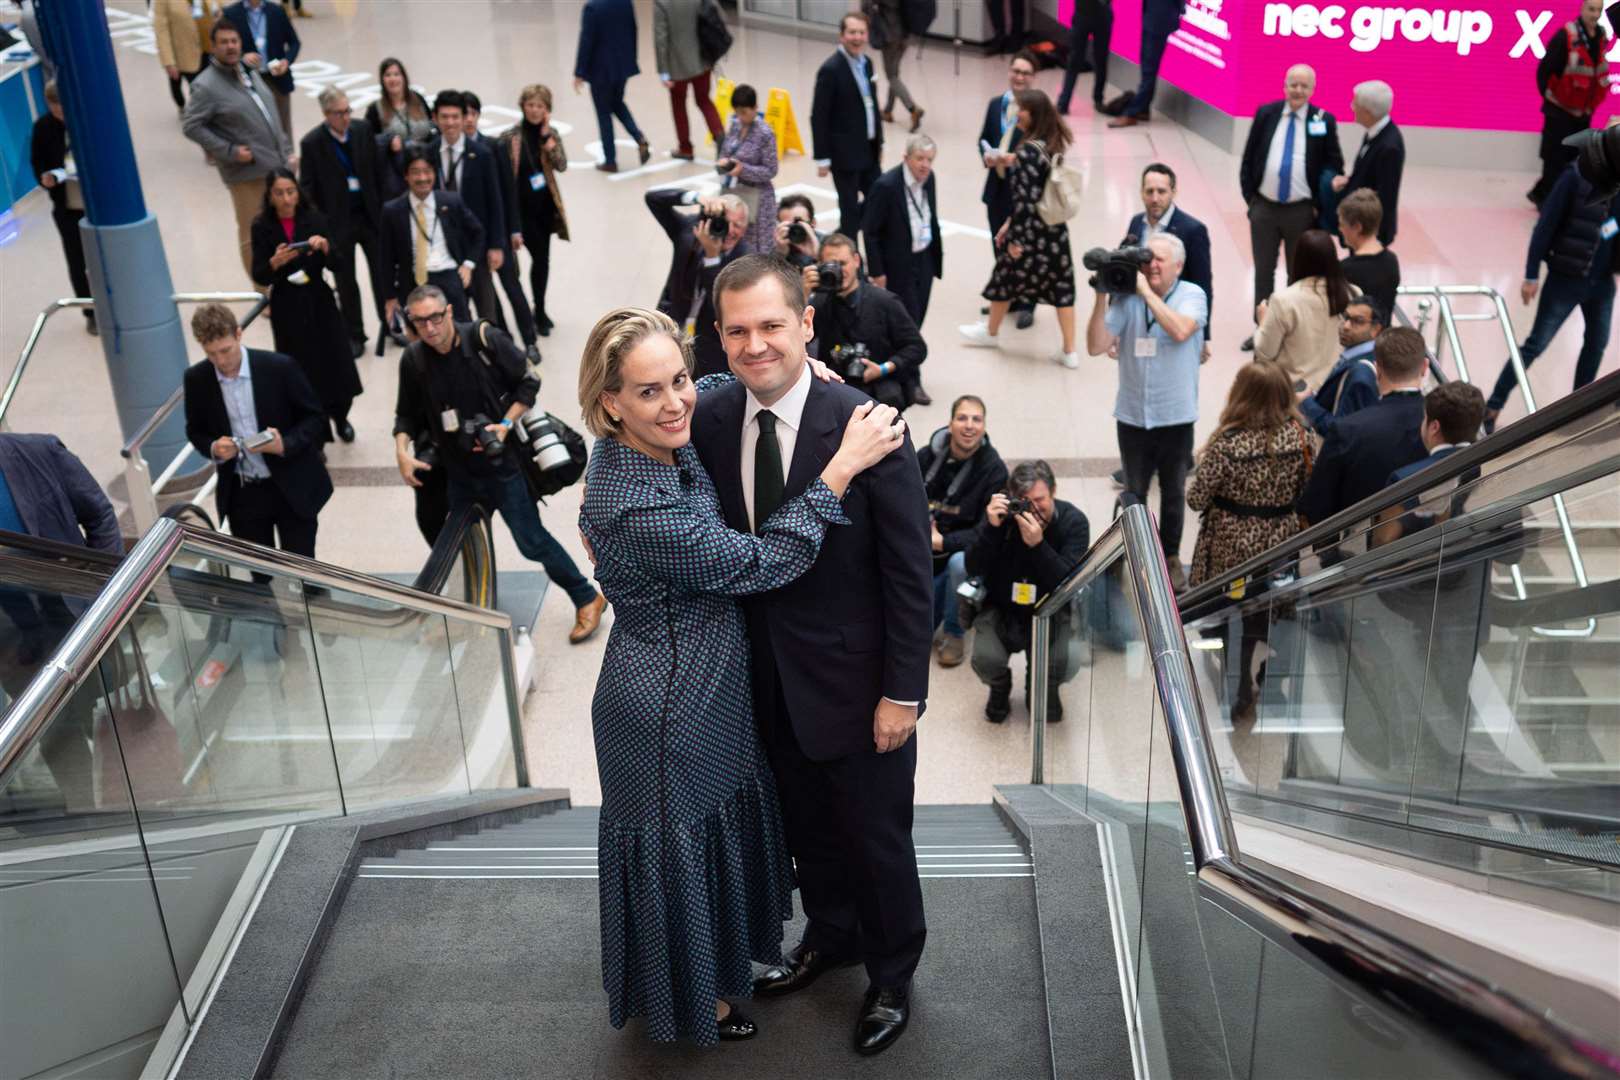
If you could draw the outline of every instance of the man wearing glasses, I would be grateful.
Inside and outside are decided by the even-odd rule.
[[[378,240],[381,211],[380,175],[374,133],[364,121],[352,118],[352,108],[343,89],[328,86],[318,95],[324,121],[305,134],[300,141],[300,182],[318,209],[326,215],[331,228],[330,243],[340,303],[355,357],[362,355],[367,337],[364,329],[355,255],[356,244],[365,254],[377,316],[382,319],[384,297],[379,287],[383,282]]]
[[[524,556],[542,564],[551,581],[566,592],[577,610],[569,641],[578,644],[596,631],[605,601],[542,523],[516,458],[527,448],[508,444],[516,422],[535,403],[541,381],[508,335],[486,322],[471,323],[455,317],[444,291],[430,283],[411,290],[406,303],[407,321],[418,338],[401,357],[394,432],[398,468],[406,484],[419,490],[435,471],[443,471],[450,514],[475,502],[501,515]],[[423,462],[412,450],[413,440],[418,448],[430,442],[436,453],[436,462]]]
[[[437,175],[432,154],[420,145],[408,145],[404,151],[404,174],[408,192],[384,204],[381,244],[385,282],[385,319],[391,321],[417,287],[431,283],[445,296],[457,322],[468,320],[467,293],[477,261],[484,256],[485,236],[483,226],[455,192],[434,189]]]
[[[1389,317],[1377,300],[1362,295],[1351,299],[1342,316],[1339,329],[1339,341],[1343,350],[1338,361],[1315,393],[1300,392],[1299,411],[1316,432],[1325,438],[1334,431],[1339,420],[1379,401],[1380,395],[1374,357],[1376,338],[1386,328]]]

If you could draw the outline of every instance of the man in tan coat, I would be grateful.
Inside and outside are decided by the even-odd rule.
[[[159,59],[169,79],[170,91],[177,108],[183,114],[185,101],[180,81],[193,82],[207,62],[209,50],[208,31],[219,12],[219,4],[214,0],[153,0],[151,13],[155,40]]]

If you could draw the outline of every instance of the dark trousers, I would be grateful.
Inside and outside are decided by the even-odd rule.
[[[1025,0],[987,0],[986,4],[996,38],[1004,42],[1010,35],[1012,49],[1021,46],[1024,36],[1026,23]],[[1008,17],[1009,9],[1011,17],[1010,22],[1010,34]]]
[[[1159,532],[1166,558],[1179,558],[1185,518],[1185,482],[1192,457],[1194,425],[1190,423],[1146,429],[1116,421],[1118,439],[1126,489],[1145,502],[1153,478],[1157,476],[1160,488]]]
[[[611,85],[601,86],[594,82],[590,84],[590,91],[597,118],[604,162],[609,165],[617,164],[612,122],[616,116],[633,140],[639,143],[646,141],[624,101],[625,80]]]
[[[902,987],[908,984],[923,952],[926,929],[912,830],[917,738],[913,737],[901,749],[878,755],[875,749],[824,762],[807,759],[794,736],[788,706],[778,685],[775,714],[764,741],[778,785],[789,848],[796,864],[801,904],[808,920],[802,944],[833,956],[862,959],[874,987]]]
[[[689,86],[709,133],[718,145],[725,133],[717,110],[710,96],[710,73],[706,71],[690,79],[675,80],[669,90],[678,143],[678,153],[691,154],[693,149],[685,100]]]
[[[362,312],[362,301],[358,281],[356,251],[357,246],[366,258],[376,312],[380,323],[383,318],[383,297],[378,285],[383,279],[378,260],[378,235],[374,226],[364,215],[350,217],[349,227],[337,233],[332,245],[335,254],[334,267],[339,305],[351,340],[362,342],[367,340]]]
[[[448,480],[448,503],[450,513],[476,502],[498,513],[511,532],[519,550],[526,557],[541,564],[552,582],[563,588],[576,607],[581,607],[595,599],[596,591],[558,541],[545,529],[523,476],[515,468],[508,474],[479,478],[460,476]],[[521,448],[512,448],[507,453],[521,452]]]
[[[508,251],[499,274],[502,289],[511,305],[519,336],[525,346],[536,344],[537,335],[535,319],[527,298],[524,294],[515,251]]]
[[[447,480],[443,468],[439,467],[417,475],[422,482],[422,487],[413,488],[415,520],[422,535],[430,548],[436,543],[449,514]]]
[[[910,254],[902,264],[888,266],[886,275],[887,289],[897,297],[920,329],[927,311],[934,279],[932,259],[926,251]]]
[[[1579,389],[1595,379],[1608,343],[1616,289],[1615,276],[1604,266],[1599,266],[1583,278],[1549,272],[1543,286],[1531,331],[1519,350],[1526,370],[1546,350],[1567,318],[1578,306],[1585,322],[1582,348],[1577,359],[1573,389]],[[1501,410],[1517,383],[1510,361],[1505,363],[1487,402],[1488,409]]]
[[[1544,103],[1544,125],[1541,137],[1539,153],[1543,163],[1542,172],[1529,195],[1538,203],[1546,197],[1560,174],[1578,152],[1561,144],[1568,136],[1590,129],[1592,116],[1578,117]]]
[[[487,252],[480,252],[477,264],[473,269],[471,283],[468,292],[470,300],[475,307],[480,318],[486,319],[503,331],[507,329],[505,317],[494,288],[494,278],[489,269],[487,261]]]
[[[59,234],[74,296],[79,297],[88,297],[92,296],[87,270],[80,223],[84,217],[84,211],[62,208],[53,208],[52,217]],[[86,309],[86,318],[94,322],[94,308]]]
[[[186,102],[185,95],[181,88],[182,80],[188,85],[194,82],[202,69],[195,72],[182,72],[176,77],[168,81],[172,100],[178,108],[183,110]]]
[[[429,272],[427,283],[440,288],[445,294],[455,320],[464,322],[470,320],[467,294],[461,283],[459,272],[454,270]],[[414,285],[398,297],[402,318],[406,313],[407,299]]]
[[[550,253],[552,229],[549,219],[543,223],[525,216],[522,227],[523,244],[531,259],[530,274],[530,287],[533,305],[533,317],[538,326],[549,328],[553,322],[546,313],[546,293],[549,281]]]
[[[1144,12],[1140,58],[1140,81],[1138,87],[1124,111],[1125,116],[1143,116],[1149,112],[1155,93],[1159,69],[1163,59],[1169,37],[1179,25],[1179,17],[1169,18],[1161,14]]]
[[[228,516],[232,534],[245,540],[291,553],[314,558],[318,519],[300,514],[288,502],[272,478],[253,483],[242,482],[239,477]]]
[[[880,174],[877,149],[873,147],[873,165],[860,169],[850,170],[833,167],[831,172],[838,198],[840,217],[838,231],[853,239],[858,239],[865,197]]]
[[[1106,86],[1113,19],[1111,5],[1103,0],[1078,0],[1072,24],[1068,59],[1057,106],[1060,113],[1067,113],[1078,76],[1088,70],[1095,71],[1092,98],[1095,105],[1101,106]]]
[[[1288,275],[1292,280],[1292,264],[1295,247],[1301,234],[1314,226],[1316,211],[1309,199],[1283,204],[1256,194],[1247,211],[1254,267],[1254,292],[1256,305],[1273,295],[1279,243],[1282,247]]]

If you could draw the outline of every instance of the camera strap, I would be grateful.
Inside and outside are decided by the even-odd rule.
[[[1151,335],[1153,328],[1157,325],[1157,321],[1149,304],[1143,300],[1144,310],[1145,332]],[[1179,279],[1162,301],[1167,305],[1181,284]]]

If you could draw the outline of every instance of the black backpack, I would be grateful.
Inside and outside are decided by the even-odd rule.
[[[733,44],[733,37],[717,4],[712,0],[706,0],[699,12],[697,27],[699,54],[704,64],[711,68],[725,56]]]

